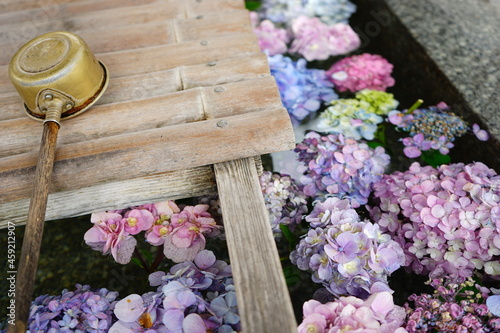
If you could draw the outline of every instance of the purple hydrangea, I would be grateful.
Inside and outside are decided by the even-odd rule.
[[[195,260],[181,263],[173,266],[168,273],[160,272],[151,273],[149,280],[151,285],[157,287],[157,291],[147,293],[143,295],[130,295],[117,303],[114,312],[118,320],[111,328],[110,332],[156,332],[204,332],[209,331],[223,333],[241,330],[239,317],[232,277],[231,267],[223,261],[217,260],[212,251],[204,250],[197,254]]]
[[[294,63],[291,58],[279,55],[268,57],[271,73],[277,82],[282,102],[290,115],[292,122],[296,125],[310,115],[316,112],[324,102],[328,102],[338,98],[333,89],[333,84],[326,79],[325,71],[317,69],[308,69],[306,66],[306,60],[300,59]]]
[[[280,224],[287,225],[292,229],[297,225],[300,225],[302,218],[307,211],[307,200],[306,196],[289,176],[265,171],[259,178],[262,191],[266,207],[269,211],[271,226],[274,232],[280,233]]]
[[[32,303],[28,321],[28,332],[34,333],[49,332],[108,332],[113,320],[112,315],[118,293],[110,291],[104,288],[94,291],[87,285],[84,286],[77,284],[75,291],[62,290],[61,295],[55,296],[46,295],[37,297]]]
[[[435,289],[434,294],[423,294],[419,295],[413,294],[407,299],[411,302],[404,305],[407,316],[405,326],[406,330],[411,333],[416,332],[424,333],[429,332],[435,332],[450,333],[461,332],[465,333],[472,332],[479,333],[500,332],[500,318],[491,314],[486,304],[484,304],[484,299],[489,297],[490,289],[475,285],[471,278],[461,282],[453,281],[452,283],[442,279],[434,279],[430,283]]]
[[[361,221],[357,213],[346,199],[342,200],[331,196],[325,201],[316,204],[312,213],[306,217],[312,228],[306,236],[302,238],[297,247],[290,255],[291,260],[299,269],[311,271],[313,282],[322,283],[334,296],[350,295],[365,298],[375,290],[385,289],[390,290],[387,284],[387,277],[404,263],[404,253],[399,244],[389,238],[390,236],[381,232],[376,224],[366,221]]]
[[[407,157],[414,158],[419,157],[423,151],[427,151],[432,149],[437,150],[444,155],[448,154],[450,149],[454,147],[453,143],[456,138],[462,136],[469,130],[475,134],[480,140],[484,141],[488,139],[488,135],[486,131],[480,129],[476,123],[470,130],[465,121],[453,113],[445,103],[441,102],[436,106],[432,106],[427,109],[418,109],[400,112],[396,110],[390,112],[388,120],[402,130],[409,133],[409,137],[403,138],[402,141],[405,146],[404,153]]]
[[[299,160],[303,162],[308,168],[305,174],[299,181],[304,185],[303,192],[312,197],[324,196],[329,194],[342,198],[348,198],[354,208],[367,203],[367,199],[372,191],[373,184],[381,180],[390,158],[382,147],[370,148],[366,143],[349,138],[341,134],[331,134],[323,136],[312,131],[307,133],[303,142],[298,144],[295,150],[299,155]]]
[[[460,163],[441,166],[437,169],[430,166],[421,166],[415,161],[407,171],[385,175],[378,183],[374,184],[374,195],[379,201],[378,205],[371,209],[371,217],[404,248],[406,257],[405,265],[415,272],[421,274],[430,274],[431,278],[447,277],[453,279],[471,276],[474,271],[481,271],[491,276],[500,275],[500,187],[500,178],[494,170],[479,162],[466,165]]]

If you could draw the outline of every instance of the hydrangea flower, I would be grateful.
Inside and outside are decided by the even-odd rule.
[[[335,63],[326,73],[328,78],[334,83],[336,88],[341,92],[348,91],[355,92],[366,89],[385,91],[388,87],[392,87],[396,82],[391,76],[393,65],[389,63],[386,59],[378,55],[365,53],[360,55],[355,55],[343,59]]]
[[[32,303],[27,326],[30,333],[52,332],[108,332],[113,320],[112,315],[118,293],[110,291],[104,288],[94,291],[87,285],[84,286],[77,284],[75,291],[62,290],[61,295],[55,296],[46,295],[37,297]]]
[[[394,110],[398,107],[399,103],[398,101],[394,99],[394,95],[383,91],[367,89],[363,89],[355,94],[355,98],[361,101],[365,101],[370,105],[368,112],[383,116],[388,115],[390,111]]]
[[[304,303],[303,308],[304,319],[298,328],[298,333],[321,332],[384,332],[403,333],[408,332],[403,326],[405,317],[405,313],[402,308],[394,304],[392,296],[389,292],[382,292],[371,295],[366,301],[352,296],[346,297],[341,297],[336,301],[323,304],[315,300],[311,300]]]
[[[175,262],[179,262],[193,260],[198,252],[205,248],[205,236],[211,237],[217,235],[219,227],[208,212],[209,205],[185,206],[182,211],[172,200],[119,210],[91,214],[91,222],[95,224],[84,236],[85,242],[95,250],[101,251],[105,254],[111,253],[113,257],[118,263],[124,264],[129,263],[134,252],[137,242],[134,236],[145,230],[146,240],[154,246],[163,246],[164,255]]]
[[[365,298],[371,293],[371,288],[377,284],[384,284],[388,290],[387,277],[404,263],[404,256],[403,249],[387,235],[382,233],[377,226],[369,221],[361,221],[357,213],[346,199],[342,200],[332,197],[323,202],[316,204],[314,210],[306,218],[312,228],[300,242],[290,256],[291,261],[303,270],[308,270],[313,272],[312,278],[315,283],[322,283],[334,296],[349,295]]]
[[[288,225],[293,229],[295,225],[300,225],[302,218],[307,211],[307,201],[306,196],[289,176],[270,172],[265,170],[259,178],[262,191],[266,207],[269,211],[271,226],[274,232],[280,232],[280,224]]]
[[[468,131],[468,127],[465,121],[450,111],[448,106],[443,101],[436,106],[432,106],[427,109],[412,109],[402,112],[395,110],[390,112],[388,120],[402,130],[408,132],[410,136],[401,140],[405,146],[404,152],[407,157],[414,158],[419,157],[423,151],[434,149],[445,155],[449,153],[449,149],[454,146],[453,142],[456,137],[460,137]],[[486,131],[480,129],[475,123],[472,130],[479,139],[484,141],[488,139],[488,135]]]
[[[263,20],[262,22],[258,23],[257,13],[253,12],[250,12],[253,29],[254,33],[257,35],[259,44],[261,51],[266,52],[270,56],[278,54],[282,54],[286,53],[288,49],[287,44],[290,40],[286,30],[281,28],[276,28],[274,24],[269,20]]]
[[[296,17],[304,14],[310,17],[318,17],[324,23],[330,25],[337,23],[342,23],[347,24],[350,17],[356,10],[356,6],[348,0],[303,0],[299,1],[279,0],[264,0],[259,10],[261,16],[275,22],[286,26],[290,22]]]
[[[359,140],[363,138],[369,140],[373,140],[377,129],[377,125],[383,122],[383,118],[375,113],[368,111],[374,108],[367,102],[363,100],[351,99],[332,100],[330,105],[325,111],[320,114],[320,120],[317,126],[319,130],[331,133],[341,133],[347,137]]]
[[[333,90],[333,84],[325,77],[325,71],[317,69],[307,69],[305,59],[299,59],[296,63],[289,58],[281,55],[276,55],[268,58],[271,72],[277,82],[282,102],[290,115],[295,126],[311,114],[315,113],[320,107],[322,103],[336,99],[338,97]]]
[[[435,288],[434,294],[423,294],[419,295],[413,294],[408,298],[410,302],[404,305],[407,316],[405,327],[408,332],[419,332],[423,333],[430,332],[441,332],[445,333],[464,332],[475,332],[479,333],[496,332],[500,331],[500,318],[492,316],[484,302],[484,298],[488,298],[489,289],[475,285],[471,278],[461,282],[451,282],[441,279],[435,279],[430,282],[431,286]],[[482,292],[476,292],[472,289],[480,289]]]
[[[308,167],[307,171],[300,181],[304,186],[303,190],[306,195],[313,197],[324,196],[329,194],[342,198],[348,198],[354,208],[367,203],[368,198],[372,190],[372,184],[379,181],[384,173],[385,168],[389,163],[390,158],[382,147],[370,148],[366,143],[357,141],[340,134],[331,134],[323,136],[316,132],[312,131],[307,133],[303,142],[298,144],[295,150],[299,155],[298,159]]]
[[[332,56],[340,55],[348,53],[356,49],[360,46],[361,42],[358,35],[354,32],[350,26],[342,23],[338,23],[332,26],[328,26],[315,17],[311,18],[306,16],[299,16],[292,21],[291,30],[294,38],[288,52],[297,53],[303,56],[307,61],[320,60],[325,60]]]
[[[236,300],[232,279],[231,267],[223,261],[217,260],[212,251],[203,250],[198,253],[193,261],[187,261],[173,266],[168,273],[159,271],[151,274],[149,278],[150,284],[157,287],[157,291],[149,292],[143,295],[130,295],[116,304],[114,312],[119,320],[111,327],[110,332],[146,332],[150,333],[157,332],[204,332],[208,331],[222,333],[241,330]]]
[[[382,231],[387,232],[404,248],[406,257],[405,265],[418,274],[430,274],[431,278],[447,277],[453,279],[471,276],[476,269],[492,276],[500,274],[500,264],[498,260],[500,253],[500,178],[494,170],[479,162],[466,165],[460,163],[440,166],[436,169],[430,166],[421,166],[415,161],[407,171],[384,175],[382,179],[373,185],[375,198],[378,198],[378,205],[371,209],[371,218],[380,225]]]

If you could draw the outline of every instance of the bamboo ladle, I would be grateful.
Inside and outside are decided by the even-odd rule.
[[[37,37],[21,47],[11,60],[9,67],[9,75],[14,86],[24,101],[24,108],[29,117],[43,121],[43,133],[36,168],[32,193],[16,279],[15,302],[15,325],[9,324],[7,333],[26,332],[39,256],[49,188],[56,150],[56,142],[61,119],[73,117],[87,110],[102,94],[106,88],[109,77],[105,66],[97,61],[85,42],[77,35],[66,32],[53,32]]]

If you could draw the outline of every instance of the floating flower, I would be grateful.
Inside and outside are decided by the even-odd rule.
[[[400,103],[395,99],[393,94],[382,91],[376,90],[364,89],[355,93],[355,98],[361,101],[367,102],[370,106],[366,111],[370,113],[374,113],[383,116],[388,115],[390,111],[395,110]]]
[[[405,317],[405,313],[402,308],[394,304],[392,296],[389,292],[380,292],[372,295],[365,301],[355,297],[341,297],[336,301],[323,304],[315,300],[311,300],[304,303],[303,308],[304,319],[298,328],[298,333],[319,332],[387,332],[400,333],[409,332],[403,326]]]
[[[351,56],[343,59],[334,64],[326,73],[328,78],[334,83],[336,88],[342,92],[347,91],[356,92],[365,89],[377,90],[384,91],[395,84],[395,80],[391,76],[393,65],[381,56],[366,53],[364,54]]]
[[[293,123],[296,125],[319,109],[322,103],[336,99],[338,97],[333,90],[333,84],[327,79],[323,70],[306,68],[306,61],[300,58],[296,63],[289,58],[281,55],[276,55],[268,58],[271,72],[277,82],[282,102],[290,115]]]
[[[305,16],[299,16],[293,20],[291,27],[292,34],[294,39],[289,50],[292,53],[298,53],[304,57],[307,61],[320,60],[325,60],[332,56],[340,55],[348,53],[356,49],[360,46],[361,42],[358,35],[354,32],[350,26],[342,23],[338,23],[332,26],[329,26],[323,23],[317,18],[312,18]]]
[[[359,140],[363,138],[369,140],[373,140],[377,129],[377,125],[383,122],[383,118],[375,113],[368,111],[372,108],[369,103],[362,100],[352,99],[331,100],[331,105],[325,111],[320,114],[320,121],[318,125],[319,130],[331,133],[341,133],[347,137]]]
[[[331,194],[341,198],[349,198],[352,206],[356,208],[366,203],[372,190],[372,184],[379,181],[384,173],[385,168],[389,163],[390,158],[382,147],[372,148],[368,147],[366,143],[357,141],[346,137],[341,134],[332,134],[324,136],[312,131],[307,133],[303,142],[298,144],[295,150],[299,155],[299,160],[303,162],[308,168],[305,174],[300,181],[304,186],[303,190],[306,195],[313,197],[323,196]]]
[[[297,17],[305,14],[310,17],[318,17],[323,23],[331,25],[338,23],[342,23],[347,24],[350,17],[356,10],[356,6],[348,0],[304,0],[300,1],[278,0],[264,0],[259,10],[261,17],[266,18],[272,21],[286,26],[290,22]]]
[[[500,252],[499,242],[500,222],[500,177],[491,169],[479,162],[466,165],[460,163],[440,166],[436,169],[430,166],[421,166],[415,161],[407,171],[384,175],[380,181],[374,184],[374,195],[379,201],[378,205],[371,209],[372,219],[379,224],[383,232],[387,232],[405,249],[406,261],[405,265],[418,274],[430,274],[431,278],[445,277],[455,279],[471,276],[476,269],[492,276],[500,273],[500,266],[498,259]]]
[[[273,173],[265,170],[259,178],[265,204],[269,212],[271,225],[274,232],[280,233],[280,224],[287,225],[293,229],[295,225],[300,225],[302,218],[307,211],[307,201],[306,196],[289,176]]]
[[[414,158],[419,157],[423,151],[434,149],[445,155],[449,153],[449,149],[453,148],[455,138],[459,137],[466,133],[469,129],[465,121],[450,111],[448,106],[443,101],[436,106],[432,106],[427,109],[416,109],[421,102],[419,101],[411,108],[403,112],[397,111],[390,111],[388,120],[399,128],[409,133],[410,136],[401,140],[405,146],[404,152],[407,157]],[[480,129],[478,125],[474,123],[472,130],[479,139],[484,141],[488,139],[488,133]]]
[[[289,37],[285,29],[277,28],[275,26],[271,21],[266,19],[259,23],[257,23],[257,14],[254,12],[249,12],[252,18],[253,26],[253,32],[257,35],[261,51],[266,52],[270,56],[278,54],[282,54],[286,53],[288,49],[287,44],[289,41]]]
[[[350,295],[366,298],[371,292],[374,285],[384,284],[388,290],[387,276],[404,264],[404,253],[400,245],[382,233],[375,224],[368,221],[361,221],[357,213],[347,201],[331,197],[321,203],[317,203],[314,211],[305,220],[311,222],[311,227],[322,226],[311,230],[299,243],[296,248],[290,255],[290,260],[302,270],[308,270],[313,272],[312,278],[314,282],[321,283],[335,296]]]

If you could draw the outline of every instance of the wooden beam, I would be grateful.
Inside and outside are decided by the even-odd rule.
[[[224,222],[224,225],[233,273],[243,332],[272,332],[289,333],[296,332],[296,323],[289,293],[287,288],[269,221],[269,214],[265,207],[264,201],[259,184],[255,163],[252,157],[238,160],[215,164],[214,168]]]
[[[84,215],[96,212],[115,209],[122,209],[127,207],[167,200],[174,200],[216,193],[214,174],[211,165],[193,168],[114,182],[54,193],[49,195],[45,220],[52,220]],[[25,224],[28,210],[29,198],[0,204],[0,229],[7,228],[7,222],[15,223],[17,227]]]

